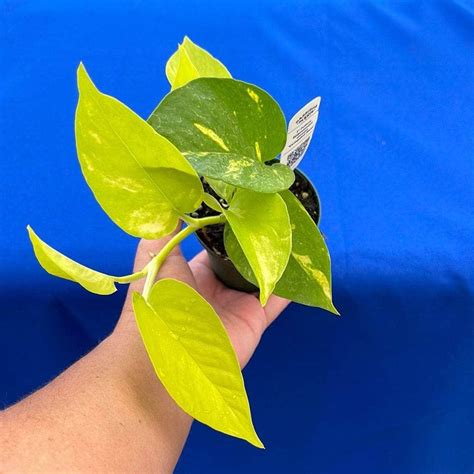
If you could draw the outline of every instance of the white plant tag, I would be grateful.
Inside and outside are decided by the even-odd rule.
[[[316,97],[299,110],[291,119],[288,126],[287,141],[284,149],[281,154],[280,162],[287,165],[294,170],[302,160],[310,143],[318,118],[319,113],[320,97]]]

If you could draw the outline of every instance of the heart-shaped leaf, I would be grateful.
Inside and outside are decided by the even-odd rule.
[[[238,189],[235,194],[230,207],[224,212],[228,222],[225,227],[225,241],[227,246],[229,231],[234,235],[248,263],[252,270],[260,290],[260,301],[264,306],[285,269],[292,249],[292,232],[288,213],[285,202],[279,194],[264,194]]]
[[[170,140],[187,158],[200,175],[207,177],[218,179],[235,186],[265,193],[276,192],[288,188],[294,180],[294,172],[283,164],[265,165],[265,162],[274,158],[280,153],[286,143],[286,128],[285,119],[280,108],[273,98],[260,88],[250,84],[232,79],[206,78],[199,78],[169,93],[158,106],[148,120],[155,130]]]
[[[45,270],[52,275],[78,283],[90,292],[102,295],[113,294],[116,290],[113,277],[90,269],[72,260],[54,249],[40,239],[30,226],[26,226],[28,231],[35,255],[38,261]]]
[[[173,89],[180,87],[186,84],[190,81],[199,77],[207,77],[228,78],[232,77],[224,65],[205,50],[191,41],[186,35],[183,41],[178,47],[178,50],[171,56],[166,65],[166,75]]]
[[[139,329],[150,359],[159,378],[170,395],[183,410],[199,421],[219,431],[245,440],[258,447],[263,447],[253,427],[249,405],[238,361],[228,336],[218,315],[202,296],[185,283],[172,279],[163,279],[154,284],[147,302],[138,292],[133,295],[133,305]]]
[[[275,286],[274,294],[302,304],[323,308],[335,314],[339,314],[332,302],[331,277],[331,267],[329,254],[323,237],[317,226],[297,198],[289,191],[280,193],[285,202],[289,213],[292,229],[292,249],[288,264],[281,278]],[[240,245],[232,231],[226,231],[225,236],[225,247],[230,258],[241,274],[252,283],[257,284],[257,279]]]
[[[98,91],[81,63],[78,70],[78,84],[80,95],[76,115],[76,138],[78,155],[82,171],[87,182],[99,203],[112,220],[124,230],[132,235],[149,239],[159,238],[172,232],[176,227],[180,215],[192,211],[198,207],[202,199],[203,190],[199,178],[194,170],[173,144],[157,133],[141,118],[117,100]]]

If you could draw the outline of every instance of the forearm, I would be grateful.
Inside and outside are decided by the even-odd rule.
[[[53,471],[172,472],[189,431],[191,420],[170,398],[158,380],[149,361],[134,324],[119,325],[115,332],[95,349],[47,386],[1,414],[1,455],[0,465],[6,472],[38,470]]]
[[[168,473],[173,471],[190,429],[192,419],[179,408],[169,396],[157,378],[139,334],[131,303],[132,292],[142,290],[143,281],[135,281],[131,286],[118,324],[112,335],[86,356],[45,387],[6,411],[0,414],[0,472],[139,472]],[[175,278],[199,289],[217,307],[242,367],[250,359],[265,329],[288,304],[287,300],[272,295],[264,309],[256,297],[226,288],[215,277],[204,252],[200,254],[188,265],[176,247],[161,268],[159,278]],[[137,254],[134,271],[138,271],[150,262],[150,254],[157,255],[172,236],[158,241],[141,241]]]

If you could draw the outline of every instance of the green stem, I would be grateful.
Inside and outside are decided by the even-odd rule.
[[[129,283],[140,279],[146,276],[148,271],[148,269],[146,265],[141,271],[128,275],[117,277],[119,276],[113,276],[112,278],[118,283]]]
[[[223,214],[220,215],[197,219],[187,216],[186,221],[189,225],[173,236],[161,250],[142,271],[147,270],[147,275],[142,295],[147,300],[149,296],[157,274],[162,265],[175,246],[176,246],[183,240],[197,230],[208,225],[211,225],[225,222],[226,218]]]
[[[227,220],[223,214],[219,214],[219,215],[202,218],[194,218],[190,216],[183,216],[182,218],[184,222],[190,226],[195,227],[195,230],[206,226],[224,222]]]

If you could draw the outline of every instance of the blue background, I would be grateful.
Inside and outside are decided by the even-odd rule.
[[[280,103],[288,119],[311,98],[322,95],[320,119],[312,145],[301,166],[317,185],[323,204],[322,228],[333,258],[334,300],[343,316],[339,319],[321,310],[292,305],[270,330],[244,373],[257,428],[268,449],[263,452],[196,423],[177,470],[181,473],[393,473],[471,473],[474,468],[474,132],[474,2],[291,1],[281,2],[247,0],[236,3],[217,1],[155,2],[4,1],[0,1],[0,146],[1,232],[0,403],[7,406],[54,377],[109,334],[120,312],[124,291],[107,298],[91,295],[73,284],[48,276],[34,260],[24,228],[28,222],[50,244],[89,266],[115,274],[129,272],[137,241],[121,232],[99,208],[81,176],[75,153],[73,123],[77,94],[74,74],[81,59],[100,89],[117,97],[145,118],[169,88],[164,75],[164,63],[184,34],[216,54],[235,76],[266,88]],[[192,240],[184,246],[188,257],[197,252],[198,244]]]

